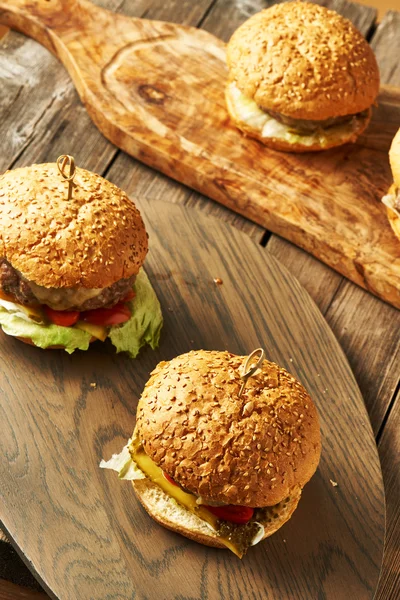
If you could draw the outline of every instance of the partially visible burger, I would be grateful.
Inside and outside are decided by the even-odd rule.
[[[373,51],[360,32],[346,19],[325,7],[305,2],[285,2],[259,12],[245,22],[232,36],[227,47],[227,59],[229,70],[229,80],[226,90],[227,108],[236,126],[248,135],[257,139],[271,148],[291,152],[319,151],[353,141],[366,129],[371,117],[371,110],[379,91],[379,71]]]
[[[396,236],[400,239],[400,129],[399,129],[392,142],[389,154],[390,163],[393,176],[393,184],[388,191],[387,195],[382,198],[382,202],[386,205],[388,218],[394,232]]]
[[[90,341],[110,339],[118,351],[126,351],[135,357],[142,345],[148,342],[154,347],[158,342],[162,319],[159,303],[142,267],[148,248],[148,237],[140,214],[134,204],[123,191],[100,176],[76,167],[70,198],[67,185],[55,162],[8,171],[0,177],[0,324],[4,332],[42,348],[63,348],[70,353],[77,349],[87,350]]]
[[[276,532],[291,516],[299,501],[303,487],[313,475],[319,463],[321,448],[319,421],[316,408],[303,386],[285,370],[266,360],[260,362],[256,371],[248,380],[240,396],[245,358],[226,352],[200,350],[181,355],[168,362],[159,363],[145,387],[138,405],[136,426],[132,438],[121,452],[99,466],[118,470],[120,478],[132,480],[135,493],[150,516],[162,525],[202,544],[219,548],[228,548],[241,558],[250,547]]]

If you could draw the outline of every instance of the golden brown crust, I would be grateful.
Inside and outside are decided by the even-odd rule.
[[[228,111],[236,127],[248,136],[258,140],[266,146],[275,150],[288,152],[299,153],[312,152],[325,150],[342,145],[346,143],[355,142],[368,125],[370,121],[372,113],[372,109],[370,108],[367,115],[363,118],[359,118],[359,127],[355,130],[349,130],[349,134],[347,138],[327,140],[324,144],[316,143],[308,145],[299,143],[292,143],[278,138],[262,136],[260,132],[256,129],[251,127],[241,119],[236,111],[233,102],[231,101],[228,84],[225,95]]]
[[[122,278],[127,278],[139,271],[147,252],[147,235],[139,212],[133,203],[123,191],[100,176],[80,168],[76,169],[72,200],[67,200],[67,184],[60,175],[55,163],[47,163],[9,171],[0,177],[0,257],[4,257],[27,279],[47,288],[71,287],[100,288],[108,287]]]
[[[245,95],[254,99],[259,107],[278,112],[293,118],[322,120],[327,118],[358,113],[368,108],[374,103],[379,91],[379,72],[374,53],[359,31],[346,19],[334,12],[316,4],[301,2],[289,2],[275,5],[258,13],[245,22],[233,35],[227,46],[227,56],[230,78]]]
[[[285,370],[268,361],[264,361],[262,369],[249,379],[242,397],[238,397],[241,381],[240,377],[245,358],[225,352],[193,351],[175,358],[169,362],[161,362],[153,372],[139,402],[137,416],[138,433],[147,454],[167,473],[192,493],[219,502],[257,507],[275,505],[289,494],[296,486],[302,488],[315,472],[319,461],[321,445],[318,415],[315,406],[303,386]]]
[[[390,164],[393,175],[394,182],[396,186],[400,188],[400,128],[393,139],[389,153]]]
[[[184,507],[169,509],[174,501],[154,483],[147,479],[132,481],[134,491],[136,496],[144,508],[153,519],[161,525],[192,540],[207,546],[226,549],[216,534],[204,523],[197,517],[192,516]],[[296,488],[290,498],[286,498],[283,502],[270,509],[265,519],[260,521],[264,528],[263,540],[272,535],[290,519],[297,506],[301,496],[301,490]]]

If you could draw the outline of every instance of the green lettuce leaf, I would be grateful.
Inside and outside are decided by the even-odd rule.
[[[110,327],[109,336],[118,353],[125,350],[132,358],[136,357],[141,347],[148,343],[154,349],[158,346],[163,321],[160,304],[145,272],[141,269],[136,279],[134,287],[136,294],[135,298],[131,301],[132,318],[124,324]],[[20,317],[0,306],[0,326],[7,335],[31,339],[35,345],[41,348],[58,345],[63,346],[68,353],[72,353],[75,349],[88,350],[91,334],[71,327],[64,327],[51,324],[47,325],[37,324]]]
[[[103,459],[100,463],[100,468],[109,469],[116,471],[119,479],[132,480],[144,479],[145,477],[144,473],[139,468],[136,463],[132,460],[129,449],[131,441],[130,439],[119,454],[113,454],[111,458],[107,461]]]
[[[160,304],[148,278],[143,269],[141,269],[136,279],[134,287],[136,294],[135,298],[131,301],[132,315],[129,321],[119,326],[112,327],[109,334],[111,341],[118,352],[125,351],[134,359],[145,344],[149,344],[153,350],[158,347],[163,320]]]
[[[34,323],[21,318],[0,307],[0,325],[5,333],[12,336],[26,338],[30,338],[35,345],[42,348],[59,345],[63,346],[68,353],[72,353],[77,349],[84,350],[88,349],[91,336],[89,333],[69,327],[63,327],[52,324],[48,325],[43,325]]]

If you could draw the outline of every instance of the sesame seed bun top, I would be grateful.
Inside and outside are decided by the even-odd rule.
[[[103,288],[111,285],[122,278],[127,278],[137,273],[145,258],[148,246],[146,231],[140,214],[134,204],[121,189],[98,175],[76,167],[72,198],[67,200],[67,182],[63,180],[55,163],[45,163],[9,171],[0,177],[0,257],[4,257],[27,279],[41,286],[52,288]]]
[[[139,402],[137,417],[137,431],[146,453],[169,475],[190,492],[213,501],[257,507],[274,505],[290,495],[291,491],[303,487],[317,469],[321,448],[318,414],[312,400],[299,382],[286,371],[275,364],[265,360],[261,368],[248,380],[242,396],[238,397],[245,357],[223,352],[200,350],[181,355],[168,362],[161,362],[152,373]]]
[[[290,2],[275,5],[256,14],[248,20],[234,33],[227,46],[227,58],[231,79],[244,94],[255,101],[260,108],[275,111],[293,118],[319,120],[358,113],[370,107],[374,102],[379,90],[379,72],[374,53],[359,31],[346,19],[335,12],[314,4],[299,2]]]
[[[390,163],[393,175],[394,182],[397,187],[400,188],[400,128],[396,134],[392,142],[389,154]]]

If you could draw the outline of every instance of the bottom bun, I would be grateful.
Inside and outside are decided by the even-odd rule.
[[[33,346],[38,347],[30,338],[27,338],[15,336],[15,339],[17,339],[21,341],[26,344]],[[45,350],[65,349],[65,346],[61,345],[56,345],[52,346],[48,346]],[[89,340],[89,343],[95,342],[97,338],[93,337]]]
[[[355,142],[357,138],[361,135],[368,125],[370,121],[372,113],[371,107],[365,116],[357,118],[354,128],[349,127],[347,132],[342,126],[340,136],[336,135],[332,135],[332,128],[322,142],[317,140],[311,143],[293,142],[287,140],[283,137],[265,136],[262,135],[262,128],[257,128],[249,124],[241,117],[240,108],[230,86],[227,87],[225,96],[228,111],[236,127],[248,136],[256,139],[266,146],[275,150],[296,153],[301,153],[321,151],[343,145],[350,142]],[[256,108],[260,113],[261,109]],[[295,137],[301,137],[300,135]]]
[[[138,499],[151,517],[161,525],[192,540],[207,546],[226,549],[225,545],[221,542],[217,534],[201,519],[180,505],[157,485],[148,479],[132,480],[134,491]],[[259,521],[265,528],[263,539],[272,535],[289,520],[297,506],[301,495],[301,488],[296,488],[291,495],[280,503],[269,508],[266,517]]]

